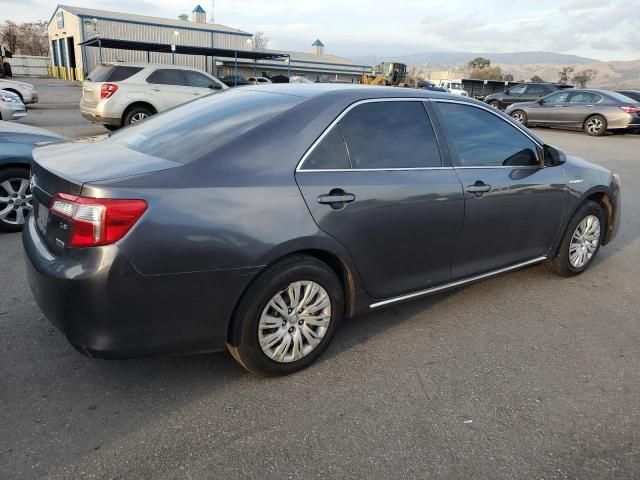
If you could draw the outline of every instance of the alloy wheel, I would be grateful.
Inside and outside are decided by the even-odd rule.
[[[143,120],[149,116],[147,114],[143,112],[138,112],[140,113],[137,113],[131,117],[130,123],[133,124],[137,123]]]
[[[24,178],[10,178],[0,183],[0,221],[12,225],[23,225],[29,212],[32,210],[32,196],[29,184],[29,180]]]
[[[600,118],[594,117],[596,118],[592,118],[587,122],[586,127],[587,131],[591,134],[595,135],[601,132],[601,131],[604,126],[602,121]]]
[[[297,281],[291,283],[287,288],[276,293],[269,301],[263,311],[258,324],[258,338],[261,349],[269,358],[277,362],[286,363],[297,361],[309,354],[320,344],[328,329],[331,320],[332,308],[331,299],[325,289],[317,283],[312,281]]]
[[[518,122],[518,123],[523,124],[525,123],[525,118],[523,112],[519,111],[516,112],[512,114],[512,118]]]
[[[594,215],[588,215],[579,223],[574,232],[569,247],[569,260],[572,267],[578,269],[582,268],[590,261],[597,249],[600,238],[601,229],[599,219]]]

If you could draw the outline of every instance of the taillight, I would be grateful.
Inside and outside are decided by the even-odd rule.
[[[121,239],[135,224],[147,208],[147,203],[143,200],[117,199],[103,199],[75,196],[62,193],[56,193],[51,202],[50,211],[71,221],[72,225],[71,236],[68,245],[72,247],[90,247],[111,244]]]
[[[101,86],[101,99],[107,99],[111,97],[118,89],[118,86],[115,84],[107,83],[103,83]]]
[[[636,113],[640,113],[640,107],[632,106],[620,106],[619,108],[624,111],[624,112],[633,114]]]

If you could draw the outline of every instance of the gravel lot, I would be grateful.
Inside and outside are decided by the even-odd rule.
[[[583,134],[536,129],[548,142],[621,173],[624,196],[621,229],[614,243],[603,249],[589,272],[571,279],[560,279],[540,265],[454,291],[386,309],[345,322],[319,363],[294,376],[262,381],[246,373],[227,353],[124,361],[92,360],[79,355],[43,317],[33,301],[25,276],[20,235],[0,235],[0,477],[10,479],[57,478],[155,479],[160,478],[435,478],[452,479],[487,478],[640,478],[640,457],[640,251],[640,136],[587,137]],[[83,121],[76,107],[81,89],[51,80],[37,81],[41,99],[24,123],[42,126],[71,137],[106,132],[103,128]]]

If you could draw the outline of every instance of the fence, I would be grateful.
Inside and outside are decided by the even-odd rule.
[[[20,76],[39,76],[44,77],[49,76],[49,71],[50,61],[49,57],[41,56],[14,55],[12,58],[5,60],[10,63],[13,75]]]

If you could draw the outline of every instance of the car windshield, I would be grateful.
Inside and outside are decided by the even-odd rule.
[[[155,115],[136,125],[122,130],[111,135],[110,140],[134,150],[150,155],[185,164],[198,159],[299,103],[305,98],[292,95],[243,89],[227,89]]]

